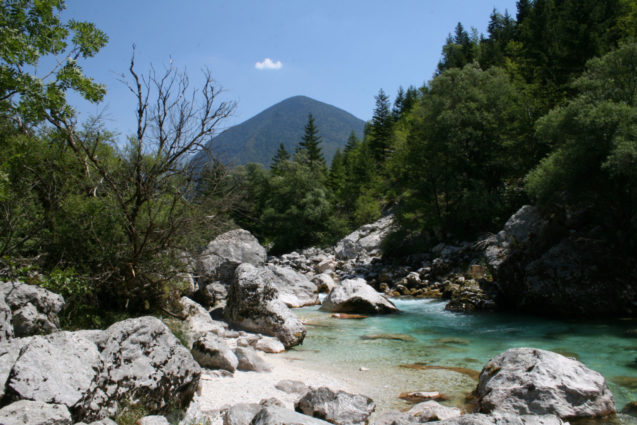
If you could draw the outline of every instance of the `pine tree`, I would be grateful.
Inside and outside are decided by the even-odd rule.
[[[354,131],[352,131],[349,136],[346,145],[344,149],[344,154],[347,154],[352,151],[357,147],[360,142],[356,135]]]
[[[326,169],[326,163],[320,146],[321,138],[318,133],[314,118],[310,113],[305,128],[305,132],[301,142],[299,144],[294,159],[307,165],[313,169],[321,168]]]
[[[283,164],[287,161],[289,161],[291,157],[289,153],[286,149],[283,143],[280,143],[276,153],[272,160],[271,167],[272,172],[275,174],[279,173]]]
[[[376,98],[376,104],[371,123],[370,145],[374,158],[378,164],[382,163],[386,157],[390,146],[393,133],[393,116],[391,112],[389,99],[381,88]]]

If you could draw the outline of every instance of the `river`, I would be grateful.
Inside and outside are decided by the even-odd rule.
[[[367,394],[375,400],[379,410],[407,408],[409,404],[397,398],[401,392],[416,391],[438,391],[449,397],[447,404],[463,407],[466,395],[476,387],[477,374],[488,360],[507,349],[517,347],[531,347],[551,350],[576,359],[605,376],[619,410],[629,402],[637,400],[637,319],[607,321],[555,320],[522,315],[495,313],[462,314],[444,311],[444,302],[433,300],[392,299],[402,313],[393,315],[371,317],[360,320],[337,319],[318,310],[318,306],[298,309],[294,312],[306,323],[308,332],[303,345],[287,352],[286,356],[307,366],[347,376],[369,383]]]

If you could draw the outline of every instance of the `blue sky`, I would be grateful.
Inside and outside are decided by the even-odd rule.
[[[86,74],[105,84],[108,91],[105,101],[98,106],[85,104],[73,96],[69,99],[84,116],[101,112],[106,118],[108,127],[126,135],[134,129],[134,99],[117,77],[127,71],[134,42],[138,71],[145,71],[151,63],[160,70],[172,60],[174,65],[188,72],[193,86],[199,85],[202,69],[209,68],[218,84],[224,88],[223,99],[237,101],[237,109],[224,126],[236,125],[289,96],[305,95],[341,108],[365,120],[371,119],[375,96],[382,87],[392,99],[400,86],[420,86],[431,78],[438,62],[445,39],[459,21],[468,29],[472,26],[485,33],[491,11],[495,8],[502,13],[506,10],[515,16],[515,0],[256,0],[67,0],[65,17],[93,22],[109,35],[109,43],[98,55],[83,64]]]

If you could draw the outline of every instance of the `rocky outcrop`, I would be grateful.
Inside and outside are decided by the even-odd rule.
[[[4,303],[0,303],[0,341],[10,336],[19,337],[34,335],[48,334],[59,329],[58,314],[64,306],[64,299],[59,295],[53,293],[41,287],[18,282],[0,282],[0,299],[4,299]]]
[[[316,284],[310,281],[307,277],[291,268],[277,265],[269,265],[268,267],[273,274],[271,283],[279,292],[279,299],[285,303],[288,307],[293,308],[315,305],[320,303],[318,296],[318,292]]]
[[[484,254],[491,273],[501,292],[498,300],[499,308],[522,310],[542,315],[592,317],[626,315],[634,315],[637,309],[637,270],[634,266],[634,256],[608,242],[613,239],[599,226],[590,226],[598,220],[586,215],[590,213],[586,208],[580,211],[554,211],[550,217],[531,206],[524,206],[509,219],[501,232],[477,243],[484,248]]]
[[[391,232],[394,223],[394,219],[393,215],[389,215],[380,219],[375,222],[361,227],[347,236],[337,243],[335,250],[337,258],[343,260],[354,259],[362,255],[375,256],[379,256],[382,240]]]
[[[267,255],[265,248],[261,246],[256,238],[248,231],[241,229],[235,229],[219,236],[209,243],[197,260],[197,270],[199,277],[199,283],[201,287],[218,280],[229,283],[232,279],[236,268],[243,263],[249,263],[255,265],[260,265],[264,263]]]
[[[141,317],[118,322],[105,330],[105,337],[99,347],[103,361],[103,369],[93,382],[90,389],[85,396],[77,416],[91,420],[115,415],[120,404],[141,402],[150,412],[159,413],[169,408],[186,406],[191,399],[199,381],[201,370],[190,353],[161,321],[152,317]]]
[[[320,425],[329,425],[329,422],[314,418],[285,408],[273,406],[268,406],[262,408],[255,416],[251,422],[251,425]]]
[[[7,396],[11,399],[17,400],[22,399],[31,400],[54,404],[63,404],[72,411],[78,408],[84,396],[102,369],[102,360],[96,345],[91,341],[71,332],[58,332],[50,335],[32,337],[21,349],[18,356],[13,363],[7,387]]]
[[[288,348],[302,343],[306,333],[305,327],[300,321],[279,298],[278,290],[271,283],[272,276],[268,268],[259,268],[247,263],[239,266],[236,271],[234,280],[229,289],[227,304],[224,312],[227,321],[232,324],[248,331],[257,332],[276,337]]]
[[[25,400],[21,400],[13,403],[0,409],[0,424],[5,425],[69,425],[73,424],[72,418],[70,413],[66,406],[57,404],[47,404],[39,401]]]
[[[359,278],[355,279],[347,279],[343,281],[328,294],[320,308],[321,310],[331,312],[355,313],[364,314],[384,314],[397,312],[398,310],[393,304],[383,296],[377,292],[362,279]]]
[[[537,208],[529,205],[525,205],[509,218],[505,224],[503,229],[496,235],[492,235],[479,243],[484,247],[484,254],[487,260],[488,264],[494,272],[498,271],[500,266],[514,250],[526,245],[530,243],[542,233],[548,223],[541,216]]]
[[[498,412],[498,413],[523,415],[528,414],[537,415],[554,414],[562,418],[600,417],[616,413],[613,398],[602,375],[587,368],[580,362],[549,351],[530,348],[517,348],[508,350],[489,361],[482,370],[476,392],[478,399],[480,411],[484,413]]]
[[[375,408],[375,404],[371,399],[363,395],[354,395],[341,391],[335,392],[326,387],[321,387],[309,391],[295,403],[295,410],[310,416],[320,418],[337,425],[344,425],[365,424]]]
[[[237,368],[239,361],[237,357],[224,340],[213,334],[208,334],[201,337],[194,342],[191,352],[194,358],[199,364],[202,367],[210,369],[222,369],[233,373]]]

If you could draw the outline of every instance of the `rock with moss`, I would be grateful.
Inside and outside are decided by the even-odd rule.
[[[162,413],[171,409],[184,407],[188,405],[198,385],[201,369],[190,353],[159,319],[149,316],[126,320],[116,323],[104,331],[105,336],[99,346],[101,356],[103,360],[103,368],[92,384],[85,396],[77,415],[84,420],[93,420],[115,416],[120,406],[143,404],[150,414]]]

